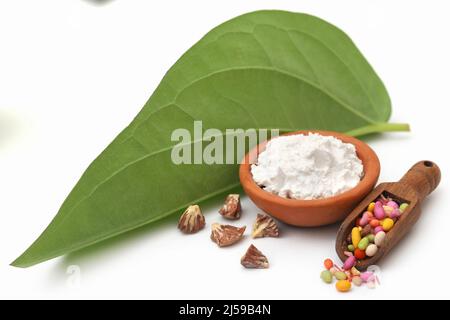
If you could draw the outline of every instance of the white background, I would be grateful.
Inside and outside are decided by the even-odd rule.
[[[0,298],[7,298],[253,298],[257,299],[346,298],[450,298],[448,268],[450,263],[448,230],[450,223],[448,192],[450,165],[448,145],[449,109],[448,100],[450,63],[448,1],[268,1],[258,0],[236,1],[172,1],[118,0],[104,1],[68,0],[1,0],[0,8]],[[355,288],[348,294],[338,294],[334,287],[323,284],[319,279],[323,258],[335,258],[334,241],[337,225],[323,228],[299,229],[282,225],[282,237],[278,239],[261,239],[253,242],[269,257],[271,268],[267,270],[244,270],[238,262],[251,241],[249,237],[234,247],[219,249],[209,239],[209,224],[219,219],[215,207],[206,213],[207,229],[195,236],[182,236],[175,227],[175,220],[156,228],[146,228],[86,250],[27,269],[16,269],[9,265],[40,233],[56,213],[60,205],[86,167],[99,153],[135,116],[170,66],[195,42],[211,28],[232,17],[253,10],[270,8],[304,12],[319,16],[337,25],[349,34],[387,85],[393,104],[392,122],[410,122],[413,132],[384,134],[368,141],[380,157],[382,168],[380,181],[397,180],[415,161],[427,158],[438,163],[443,173],[441,185],[423,206],[423,216],[414,229],[382,263],[381,285],[377,289]],[[250,226],[258,210],[245,198],[242,223]],[[81,267],[81,281],[78,288],[65,272],[71,264]]]

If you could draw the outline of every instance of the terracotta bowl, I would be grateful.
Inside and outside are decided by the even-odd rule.
[[[380,163],[378,158],[374,151],[365,143],[355,138],[341,133],[328,131],[304,130],[289,133],[285,135],[316,133],[326,136],[333,136],[344,142],[353,144],[356,148],[357,155],[361,159],[364,169],[364,175],[359,184],[353,188],[345,192],[333,197],[323,199],[311,200],[305,200],[287,199],[265,191],[254,182],[251,172],[251,164],[257,163],[258,151],[262,152],[265,148],[267,141],[262,143],[249,152],[244,158],[240,166],[239,174],[241,183],[245,192],[256,205],[261,209],[279,220],[291,225],[309,227],[320,226],[334,223],[344,219],[352,210],[374,187],[378,179],[380,171]]]

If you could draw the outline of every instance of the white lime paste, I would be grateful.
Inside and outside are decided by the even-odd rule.
[[[360,181],[363,174],[363,166],[361,161],[357,156],[354,144],[345,143],[334,137],[310,133],[306,135],[280,136],[269,141],[264,151],[259,154],[257,164],[252,165],[251,170],[254,181],[265,190],[274,194],[287,198],[311,200],[331,197],[339,194],[356,186]]]

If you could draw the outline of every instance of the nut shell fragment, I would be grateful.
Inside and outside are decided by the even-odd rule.
[[[264,269],[269,267],[269,263],[267,257],[252,244],[248,249],[246,253],[241,259],[241,263],[245,268],[249,268]]]
[[[202,229],[205,225],[205,219],[203,215],[199,206],[197,205],[190,205],[184,212],[181,216],[179,220],[178,227],[181,231],[188,234],[192,234],[197,232]]]
[[[253,238],[268,237],[278,237],[279,235],[279,231],[278,227],[276,223],[270,216],[261,214],[258,214],[255,222],[253,226],[252,236]]]
[[[244,226],[240,228],[229,225],[222,225],[215,222],[212,226],[211,239],[216,242],[219,247],[229,246],[239,241],[243,236],[244,230],[245,232],[246,227]]]
[[[229,194],[225,200],[224,204],[219,211],[220,214],[224,217],[228,219],[235,220],[239,219],[241,215],[241,210],[240,195],[238,194]]]

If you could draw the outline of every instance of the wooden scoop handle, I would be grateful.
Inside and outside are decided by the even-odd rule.
[[[437,187],[441,179],[441,173],[439,167],[435,163],[431,161],[426,160],[418,162],[408,170],[408,172],[403,176],[399,182],[400,185],[407,185],[413,189],[416,193],[417,199],[420,202]]]

